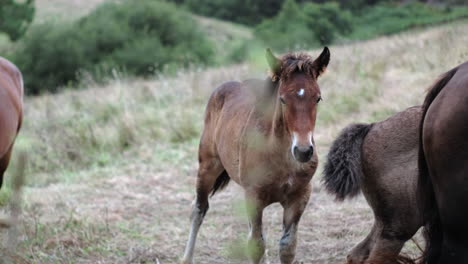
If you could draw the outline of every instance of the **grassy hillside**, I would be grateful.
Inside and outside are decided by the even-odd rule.
[[[189,229],[188,220],[194,189],[197,160],[196,154],[204,107],[208,96],[215,87],[225,81],[266,76],[265,62],[261,67],[246,64],[214,69],[180,72],[175,78],[159,77],[149,80],[122,79],[117,75],[112,82],[101,88],[90,81],[86,89],[25,99],[25,123],[20,135],[17,150],[24,149],[29,158],[23,217],[17,230],[18,246],[16,251],[0,253],[2,259],[7,255],[17,263],[174,263],[181,255]],[[324,100],[320,105],[315,137],[322,162],[331,142],[342,127],[352,122],[370,122],[383,119],[391,114],[422,102],[425,90],[442,73],[468,59],[468,24],[466,21],[422,31],[415,31],[350,45],[330,47],[332,58],[326,73],[319,82]],[[372,221],[372,215],[363,197],[341,204],[335,204],[318,183],[320,176],[317,172],[313,196],[299,230],[298,260],[308,263],[342,263],[349,249],[367,234]],[[214,197],[200,235],[196,253],[197,263],[237,263],[245,260],[239,250],[248,230],[243,211],[242,192],[233,182],[227,190]],[[272,263],[277,263],[277,242],[280,236],[282,211],[277,204],[268,208],[265,213],[265,230],[268,249],[266,259]],[[418,254],[413,242],[409,242],[405,250]],[[2,192],[4,202],[9,191],[5,188]],[[311,54],[317,55],[320,50],[312,50]],[[14,163],[8,175],[14,170]]]
[[[226,56],[233,46],[246,40],[249,40],[253,38],[253,34],[252,29],[246,26],[216,19],[199,16],[194,15],[197,21],[198,21],[202,29],[212,41],[215,45],[217,49],[216,53],[220,56]]]

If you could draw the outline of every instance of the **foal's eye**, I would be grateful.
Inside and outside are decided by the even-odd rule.
[[[316,103],[320,103],[318,102],[322,101],[322,97],[320,97],[322,96],[318,97]]]
[[[280,97],[280,101],[283,105],[286,104],[286,103],[283,97]]]

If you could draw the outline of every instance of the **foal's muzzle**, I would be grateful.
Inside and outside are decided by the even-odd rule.
[[[311,145],[307,146],[294,146],[293,153],[295,159],[300,162],[308,162],[311,158],[314,152],[314,147]]]

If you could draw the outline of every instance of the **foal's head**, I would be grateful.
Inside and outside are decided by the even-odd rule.
[[[317,110],[317,106],[321,99],[321,95],[319,87],[317,83],[317,78],[325,71],[330,59],[330,54],[329,50],[326,46],[319,57],[314,60],[308,55],[304,53],[295,54],[291,53],[287,54],[280,58],[276,58],[268,48],[267,50],[266,57],[272,72],[272,78],[273,82],[277,83],[278,91],[278,100],[281,105],[281,112],[285,127],[291,138],[291,151],[294,158],[300,162],[308,162],[314,153],[313,136],[315,126]]]

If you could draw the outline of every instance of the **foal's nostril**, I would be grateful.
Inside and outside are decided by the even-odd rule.
[[[312,155],[314,150],[313,146],[309,146],[308,152],[311,156]]]

